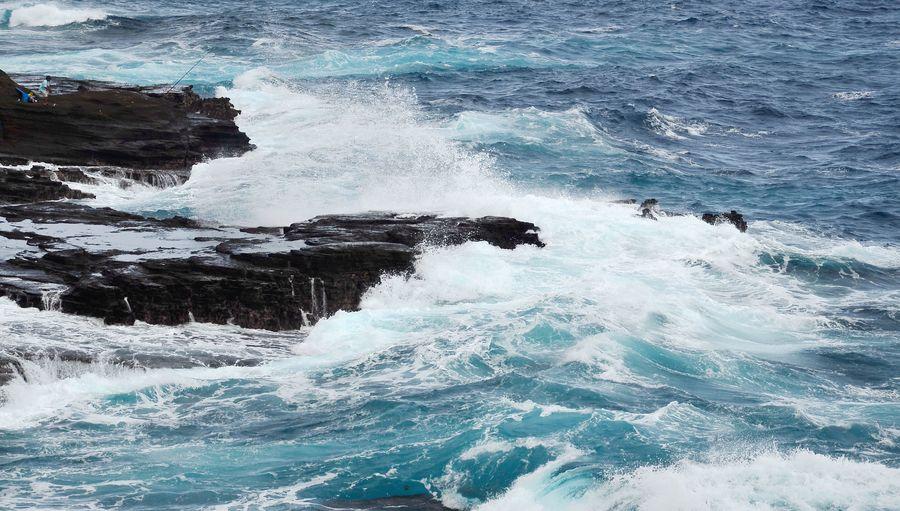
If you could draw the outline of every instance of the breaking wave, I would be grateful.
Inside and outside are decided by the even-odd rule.
[[[590,486],[579,473],[579,467],[566,467],[566,463],[578,458],[568,453],[516,481],[504,495],[475,509],[479,511],[547,511],[560,509],[581,510],[692,511],[713,510],[758,511],[784,509],[828,510],[833,509],[886,510],[900,508],[900,470],[877,464],[830,457],[802,450],[784,454],[770,452],[751,457],[702,462],[684,461],[665,467],[642,467],[630,473],[615,476],[599,486]]]
[[[0,17],[8,27],[55,27],[94,20],[103,20],[108,17],[108,13],[100,9],[92,8],[82,8],[51,3],[38,3],[12,7],[0,5],[0,12],[4,13]]]

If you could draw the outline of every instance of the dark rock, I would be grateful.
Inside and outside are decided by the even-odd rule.
[[[0,156],[0,165],[11,166],[15,166],[26,165],[30,162],[25,158],[7,157]],[[4,141],[3,140],[2,135],[2,131],[0,131],[0,142]]]
[[[637,203],[636,199],[632,198],[628,198],[630,199],[623,199],[613,200],[612,202],[616,204],[623,204],[632,205]]]
[[[443,218],[432,215],[407,216],[382,214],[323,216],[277,229],[206,228],[191,220],[181,218],[158,220],[113,210],[66,203],[41,203],[0,207],[0,214],[10,226],[29,219],[37,230],[43,225],[67,232],[63,240],[15,229],[9,238],[32,240],[33,250],[21,252],[0,265],[0,293],[22,305],[45,307],[47,289],[63,289],[54,305],[64,312],[103,318],[107,323],[130,324],[137,320],[150,323],[174,325],[193,320],[275,330],[295,329],[342,310],[357,310],[363,293],[387,274],[410,275],[423,244],[451,245],[480,240],[508,250],[524,243],[543,247],[534,224],[501,217],[465,218]],[[154,246],[124,249],[118,237],[132,244],[146,232]],[[159,239],[179,240],[191,248],[173,252]],[[106,226],[106,230],[91,229],[92,225]]]
[[[364,215],[332,215],[316,217],[306,222],[293,224],[285,230],[285,238],[289,240],[301,239],[312,245],[327,243],[360,241],[394,243],[413,246],[421,243],[443,245],[459,244],[468,241],[486,241],[496,246],[509,249],[521,244],[544,245],[539,239],[534,225],[509,218],[495,217],[485,217],[477,219],[457,218],[442,218],[431,215],[405,216],[390,214],[371,213]]]
[[[21,363],[18,359],[12,357],[0,355],[0,385],[4,385],[15,378],[20,377],[27,381],[24,369]]]
[[[452,511],[452,508],[447,507],[430,495],[426,494],[422,495],[386,497],[372,499],[350,500],[339,500],[328,502],[328,508],[337,511]]]
[[[658,200],[654,198],[650,198],[643,201],[638,208],[643,218],[648,218],[653,220],[657,220],[660,213],[661,212],[659,206]]]
[[[658,200],[654,198],[650,198],[643,201],[639,207],[641,209],[659,209],[659,204]]]
[[[37,223],[62,223],[108,225],[130,222],[140,225],[153,225],[155,220],[119,211],[109,208],[94,208],[85,205],[65,202],[40,202],[38,203],[24,204],[9,206],[0,206],[0,217],[4,217],[9,222],[19,222],[25,220],[30,220]]]
[[[59,180],[65,182],[87,184],[97,184],[97,179],[87,175],[82,168],[74,167],[59,167],[54,172]]]
[[[239,155],[253,148],[248,139],[232,121],[238,113],[225,98],[202,99],[189,88],[168,94],[148,92],[144,90],[90,82],[90,86],[80,85],[75,89],[58,86],[57,91],[62,92],[38,103],[21,104],[13,93],[17,83],[0,70],[0,158],[26,159],[68,165],[105,165],[141,169],[187,169],[204,158]]]
[[[748,224],[744,218],[743,215],[734,210],[729,212],[717,214],[709,213],[704,213],[701,217],[703,221],[712,225],[717,225],[723,223],[729,223],[733,225],[741,232],[746,232],[748,228]]]
[[[0,204],[13,204],[62,199],[67,198],[76,199],[93,198],[93,195],[72,189],[57,179],[55,173],[39,166],[34,166],[26,170],[0,167]]]

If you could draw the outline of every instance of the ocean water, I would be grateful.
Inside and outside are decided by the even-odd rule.
[[[189,182],[173,188],[90,186],[94,204],[160,216],[180,214],[238,225],[283,225],[319,214],[379,210],[467,215],[509,215],[538,224],[547,247],[505,251],[480,243],[425,251],[413,279],[388,278],[367,293],[359,312],[337,314],[304,331],[275,333],[212,325],[111,327],[54,312],[20,308],[0,298],[0,349],[77,350],[94,354],[97,363],[62,362],[49,356],[24,363],[29,378],[0,387],[0,509],[211,509],[266,510],[355,508],[372,498],[409,497],[414,505],[433,499],[450,508],[488,510],[900,510],[900,8],[895,1],[724,2],[344,1],[267,2],[22,2],[0,3],[0,68],[9,72],[49,74],[143,84],[170,83],[196,64],[185,80],[204,94],[228,96],[242,112],[236,121],[259,148],[243,156],[196,164]],[[700,212],[742,211],[750,221],[749,232],[702,223]],[[649,221],[615,199],[657,197],[669,215]],[[186,367],[218,358],[257,360],[256,366]],[[137,368],[111,362],[133,356]]]

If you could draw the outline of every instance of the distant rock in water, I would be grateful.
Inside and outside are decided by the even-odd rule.
[[[357,311],[363,293],[387,274],[410,275],[423,245],[450,245],[480,240],[508,250],[524,243],[541,247],[536,225],[507,218],[443,218],[432,215],[407,216],[383,213],[323,216],[282,228],[239,229],[230,227],[206,227],[185,218],[158,220],[113,210],[63,202],[45,202],[0,207],[0,254],[10,254],[0,260],[0,295],[9,297],[20,305],[102,318],[108,323],[130,324],[137,320],[149,323],[175,325],[192,320],[274,330],[295,329],[342,310]],[[30,220],[27,228],[17,225]]]
[[[0,70],[0,161],[21,159],[68,165],[103,165],[140,169],[168,169],[185,170],[205,158],[240,155],[252,149],[249,138],[235,126],[234,119],[239,113],[226,98],[201,98],[188,87],[172,93],[154,92],[148,89],[123,87],[97,82],[78,82],[62,79],[54,79],[55,93],[39,103],[20,103],[16,93],[17,83]]]
[[[748,228],[748,224],[741,213],[734,210],[729,211],[731,212],[722,213],[718,214],[708,213],[703,214],[701,218],[705,222],[714,225],[725,223],[729,223],[733,225],[741,232],[746,232]]]
[[[748,228],[748,224],[741,213],[732,210],[729,212],[717,214],[711,213],[705,213],[700,217],[704,222],[714,225],[725,223],[729,223],[733,225],[741,232],[746,232]],[[688,213],[664,213],[660,207],[658,199],[653,198],[643,200],[637,209],[641,217],[653,220],[658,220],[660,216],[684,216]],[[631,205],[638,203],[635,199],[626,199],[624,200],[614,200],[613,203]]]
[[[641,213],[641,217],[648,218],[653,220],[657,220],[661,212],[658,200],[654,198],[650,198],[643,201],[638,208]]]

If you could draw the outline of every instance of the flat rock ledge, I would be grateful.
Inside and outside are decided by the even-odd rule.
[[[132,169],[163,169],[187,171],[195,164],[206,158],[241,155],[253,148],[248,137],[238,129],[233,119],[239,114],[227,98],[202,98],[189,87],[170,92],[161,89],[128,87],[114,84],[53,78],[54,94],[38,103],[19,103],[15,88],[41,80],[35,77],[16,76],[16,81],[0,69],[0,162],[17,163],[32,161],[65,165],[111,166]]]
[[[386,213],[322,216],[281,228],[209,227],[187,218],[152,219],[107,208],[95,208],[70,202],[39,202],[0,206],[0,293],[24,307],[36,307],[103,319],[107,324],[131,324],[137,320],[153,324],[176,325],[191,321],[206,322],[272,330],[298,329],[340,311],[357,311],[362,295],[385,275],[412,275],[416,258],[425,246],[455,245],[470,241],[483,241],[507,250],[522,245],[543,246],[534,224],[503,217],[462,218]]]

